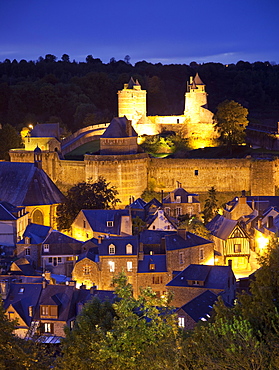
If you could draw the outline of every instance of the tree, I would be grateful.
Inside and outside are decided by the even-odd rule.
[[[0,128],[0,159],[4,160],[9,161],[9,150],[22,147],[22,142],[20,134],[16,131],[14,127],[9,124],[5,124],[1,130]]]
[[[9,320],[5,314],[1,297],[0,299],[0,369],[3,370],[7,369],[22,370],[28,369],[41,370],[45,370],[50,368],[50,361],[43,347],[33,342],[26,341],[14,335],[13,332],[17,324],[16,320]]]
[[[220,135],[219,139],[223,145],[231,146],[232,145],[245,143],[245,129],[248,123],[247,117],[248,113],[247,109],[243,107],[238,103],[232,100],[227,100],[218,105],[216,113],[214,117],[215,123],[215,128]]]
[[[114,303],[114,307],[117,317],[114,322],[112,329],[107,333],[101,345],[100,359],[108,365],[104,368],[119,370],[121,369],[126,370],[138,369],[145,370],[150,369],[151,362],[153,369],[178,369],[178,361],[179,335],[176,316],[168,306],[170,297],[167,295],[163,298],[157,298],[155,293],[149,288],[143,289],[140,295],[137,299],[133,297],[132,285],[128,284],[128,280],[124,273],[121,273],[112,280],[115,287],[115,291],[120,300]]]
[[[96,353],[100,348],[99,343],[104,337],[108,330],[111,330],[115,313],[111,302],[107,301],[102,302],[97,298],[95,297],[86,304],[78,316],[73,331],[66,327],[65,330],[66,337],[62,342],[62,357],[58,359],[57,369],[65,370],[77,370],[98,369],[98,368],[102,369],[102,363],[99,368],[96,362]]]
[[[206,199],[203,212],[204,224],[206,224],[213,218],[218,214],[217,200],[216,195],[216,191],[214,187],[211,187],[208,191],[208,198]]]
[[[116,204],[121,201],[117,197],[118,192],[114,186],[110,186],[101,175],[96,182],[88,182],[90,183],[83,182],[76,185],[69,189],[67,193],[65,201],[57,207],[57,221],[58,229],[62,229],[66,230],[69,229],[72,223],[77,215],[81,209],[107,209],[114,208]]]

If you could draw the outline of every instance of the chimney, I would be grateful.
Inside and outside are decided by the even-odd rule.
[[[262,219],[260,218],[258,218],[257,224],[257,228],[260,229],[262,228]]]
[[[42,287],[44,290],[47,286],[47,281],[44,279],[42,283]]]
[[[165,254],[166,250],[166,240],[163,236],[161,239],[161,244],[160,242],[161,246],[160,244],[162,250],[163,250]]]
[[[140,242],[139,247],[139,261],[142,261],[144,259],[143,244],[144,243]]]
[[[232,269],[232,260],[230,258],[228,261],[228,267],[229,265]]]
[[[131,137],[132,135],[132,125],[130,120],[127,120],[126,123],[126,133],[128,137]]]
[[[92,294],[92,296],[97,289],[97,287],[94,283],[90,289],[90,294]]]
[[[0,282],[0,287],[2,299],[5,300],[7,298],[9,290],[9,286],[10,284],[8,280],[5,280]]]
[[[174,192],[171,192],[169,193],[170,197],[170,202],[173,203],[174,203]]]
[[[273,216],[268,216],[267,228],[269,228],[269,229],[273,227]]]
[[[186,240],[186,236],[187,232],[186,229],[178,229],[177,232],[179,236],[180,236],[185,240]]]

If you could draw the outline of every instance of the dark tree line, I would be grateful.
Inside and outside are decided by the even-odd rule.
[[[164,65],[160,63],[154,64],[143,61],[137,62],[133,67],[127,59],[117,61],[113,58],[106,64],[89,54],[84,62],[70,61],[70,57],[66,53],[58,61],[56,56],[48,54],[44,57],[39,57],[37,61],[15,60],[11,61],[7,59],[0,63],[0,123],[4,124],[8,123],[15,127],[20,128],[28,123],[60,121],[70,132],[87,125],[110,121],[112,117],[117,115],[117,91],[122,89],[124,84],[128,82],[131,76],[138,79],[143,89],[147,90],[147,106],[149,115],[182,114],[184,109],[184,95],[188,78],[198,72],[206,85],[208,96],[209,109],[215,112],[217,105],[226,99],[238,102],[248,109],[255,122],[261,123],[262,119],[278,117],[279,109],[279,65],[273,65],[268,62],[259,62],[251,63],[240,61],[236,64],[225,65],[218,63],[211,63],[199,64],[193,62],[189,65]]]

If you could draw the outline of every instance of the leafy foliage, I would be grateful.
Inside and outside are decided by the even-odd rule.
[[[184,229],[184,228],[188,231],[201,237],[209,240],[210,234],[209,232],[204,225],[201,220],[196,217],[190,217],[180,216],[178,217],[179,223],[178,228],[180,229]]]
[[[69,229],[73,221],[81,209],[107,209],[114,208],[116,204],[121,201],[117,197],[118,192],[114,186],[110,186],[101,175],[96,182],[88,183],[83,182],[76,185],[69,189],[67,193],[65,202],[61,204],[57,207],[57,223],[59,229]]]
[[[0,131],[0,159],[4,160],[9,161],[9,150],[11,149],[18,148],[22,147],[22,141],[20,136],[18,132],[9,124],[5,124]]]
[[[115,291],[119,298],[113,305],[114,312],[110,307],[104,307],[96,301],[90,303],[79,317],[77,325],[72,332],[66,331],[67,338],[63,343],[63,356],[60,362],[60,369],[96,369],[127,370],[138,369],[145,370],[150,369],[151,363],[153,369],[178,369],[180,338],[175,316],[168,306],[168,297],[158,299],[155,294],[150,288],[143,290],[138,299],[133,297],[132,286],[127,283],[127,277],[122,273],[113,279]],[[108,320],[104,318],[108,316]]]
[[[220,135],[219,139],[223,145],[227,145],[229,146],[237,144],[243,144],[245,141],[245,129],[248,123],[247,117],[248,113],[248,110],[235,101],[227,100],[218,105],[216,115],[215,113],[214,119],[216,123],[215,127]]]
[[[43,370],[49,369],[50,363],[50,354],[47,355],[44,347],[32,342],[28,342],[14,335],[13,332],[18,322],[9,320],[5,314],[2,301],[0,298],[0,369],[7,370],[5,369],[24,370],[26,369]]]

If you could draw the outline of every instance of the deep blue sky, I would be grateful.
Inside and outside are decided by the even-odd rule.
[[[35,60],[47,54],[54,54],[59,60],[64,53],[70,55],[70,60],[85,61],[86,56],[90,54],[106,63],[113,57],[117,60],[124,59],[125,55],[130,55],[132,64],[142,60],[154,63],[160,62],[164,64],[197,62],[202,63],[210,62],[235,63],[240,60],[252,62],[259,61],[267,61],[279,63],[279,0],[167,0],[163,1],[153,0],[6,0],[0,0],[0,61],[18,59]]]

